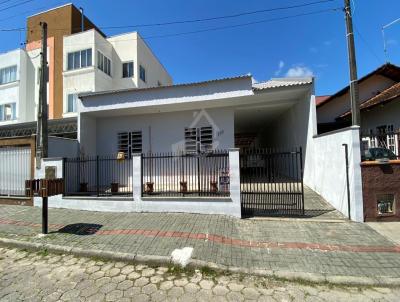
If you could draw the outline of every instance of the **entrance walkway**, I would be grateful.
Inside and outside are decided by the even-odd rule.
[[[41,209],[33,207],[9,206],[0,206],[0,242],[4,242],[4,238],[38,244],[49,244],[84,250],[91,250],[108,255],[119,253],[126,253],[138,258],[138,255],[169,261],[171,252],[177,248],[190,247],[194,249],[192,258],[203,266],[212,264],[216,267],[255,273],[269,274],[274,276],[303,278],[314,280],[346,283],[353,282],[375,284],[394,282],[400,283],[400,246],[387,239],[365,224],[344,221],[340,223],[294,219],[280,220],[243,220],[220,215],[175,214],[161,213],[111,213],[56,209],[49,209],[50,234],[42,238],[37,236],[41,229]]]
[[[322,197],[314,191],[306,186],[304,186],[304,202],[305,214],[304,218],[309,218],[317,220],[345,220],[347,219],[342,213],[338,211],[332,206]]]

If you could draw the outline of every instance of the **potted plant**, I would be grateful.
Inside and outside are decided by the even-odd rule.
[[[118,193],[119,189],[119,183],[117,182],[112,182],[111,185],[111,193]]]
[[[217,181],[213,180],[211,181],[210,182],[210,189],[212,193],[214,193],[218,192],[218,185]]]
[[[154,182],[146,182],[145,185],[145,193],[146,193],[150,194],[154,192]]]
[[[187,181],[180,181],[180,192],[183,193],[187,193]]]

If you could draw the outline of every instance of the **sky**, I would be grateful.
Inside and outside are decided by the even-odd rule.
[[[249,12],[294,6],[319,1],[313,0],[151,0],[142,1],[130,0],[78,0],[68,1],[46,0],[0,0],[0,51],[4,52],[22,47],[25,40],[25,30],[5,32],[1,29],[24,28],[26,24],[26,17],[40,11],[71,2],[78,7],[83,7],[86,15],[109,36],[125,32],[138,31],[171,75],[175,83],[193,82],[231,76],[250,74],[258,81],[287,76],[316,76],[316,95],[329,95],[348,85],[349,78],[344,16],[342,9],[344,0],[334,0],[296,8],[276,10],[206,21],[158,26],[136,26],[139,25],[201,19],[235,15]],[[388,61],[394,64],[400,65],[400,22],[389,27],[385,31],[388,51],[386,57],[383,50],[382,27],[400,17],[400,0],[352,0],[358,71],[359,78]],[[113,26],[121,27],[112,29],[108,28]],[[194,31],[198,33],[183,34]]]

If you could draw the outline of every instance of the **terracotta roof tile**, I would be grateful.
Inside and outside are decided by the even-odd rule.
[[[360,110],[363,110],[371,108],[375,106],[389,102],[395,99],[400,96],[400,82],[399,82],[388,88],[382,92],[371,98],[363,102],[360,106]],[[347,111],[338,117],[339,118],[343,118],[347,116],[351,115],[351,111]]]

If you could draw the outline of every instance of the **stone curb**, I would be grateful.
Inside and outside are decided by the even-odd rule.
[[[400,278],[381,277],[377,278],[352,276],[338,275],[331,275],[314,273],[272,270],[267,270],[260,268],[248,268],[228,266],[223,265],[196,259],[191,259],[188,265],[189,268],[197,269],[207,267],[214,271],[246,274],[292,281],[319,283],[326,283],[334,285],[361,286],[387,286],[391,287],[396,286],[400,286]],[[50,252],[60,254],[69,254],[81,257],[92,257],[115,261],[143,263],[144,264],[167,265],[172,264],[171,257],[167,256],[147,255],[141,255],[126,253],[89,249],[85,249],[74,247],[68,247],[51,244],[37,243],[4,238],[0,238],[0,246],[18,248],[33,251],[39,251],[45,249]]]

